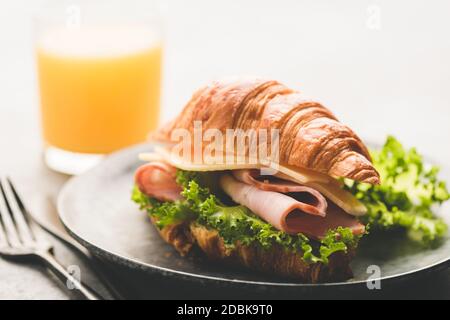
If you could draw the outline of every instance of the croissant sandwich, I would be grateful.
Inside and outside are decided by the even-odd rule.
[[[197,91],[177,118],[150,135],[156,146],[151,153],[141,155],[141,159],[149,162],[136,170],[133,198],[150,216],[165,241],[169,243],[183,256],[189,254],[193,247],[199,247],[209,258],[241,265],[274,276],[290,278],[307,283],[339,281],[351,278],[352,272],[349,265],[366,227],[357,219],[368,211],[352,194],[343,188],[343,178],[370,184],[380,184],[380,176],[372,164],[367,147],[351,129],[343,124],[325,107],[276,81],[260,79],[237,78],[214,82]]]

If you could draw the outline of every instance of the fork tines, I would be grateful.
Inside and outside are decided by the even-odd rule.
[[[0,177],[0,245],[4,245],[17,246],[21,244],[28,245],[34,242],[35,238],[32,229],[30,225],[25,207],[15,187],[9,178]]]

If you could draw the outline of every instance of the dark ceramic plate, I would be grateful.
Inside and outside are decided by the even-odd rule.
[[[133,182],[133,172],[142,163],[137,159],[137,154],[151,150],[151,145],[139,145],[116,153],[110,156],[98,166],[85,174],[71,179],[61,191],[58,201],[58,208],[62,222],[73,237],[95,254],[109,261],[146,272],[183,280],[191,280],[206,284],[222,285],[230,287],[249,287],[280,290],[286,289],[303,290],[308,288],[343,287],[365,286],[369,277],[373,277],[371,266],[379,266],[383,283],[393,283],[429,273],[443,270],[450,265],[450,242],[448,238],[443,241],[441,245],[433,249],[425,249],[406,240],[402,234],[392,234],[381,237],[369,236],[364,239],[352,264],[354,278],[346,282],[314,285],[307,285],[252,272],[244,269],[220,265],[205,260],[200,253],[195,253],[187,258],[180,257],[174,249],[163,241],[149,221],[145,213],[140,212],[130,198]],[[449,180],[449,172],[443,171],[443,177]],[[441,209],[450,213],[449,207]]]

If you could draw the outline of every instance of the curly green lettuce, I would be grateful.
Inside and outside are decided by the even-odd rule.
[[[226,205],[214,194],[209,191],[215,189],[214,183],[216,179],[210,174],[201,173],[178,170],[177,175],[177,182],[183,189],[182,193],[184,200],[175,202],[160,202],[143,195],[135,186],[132,199],[157,220],[157,226],[161,228],[177,222],[190,220],[218,231],[227,247],[232,248],[238,243],[246,245],[257,244],[266,249],[276,244],[291,252],[303,252],[302,260],[308,263],[320,263],[327,264],[331,255],[337,252],[347,252],[357,246],[360,236],[354,236],[351,230],[347,228],[339,228],[335,230],[330,230],[321,242],[311,241],[304,234],[290,235],[276,229],[271,225],[261,219],[244,206],[236,205]]]
[[[443,220],[435,216],[433,212],[434,207],[439,206],[450,198],[445,182],[438,180],[439,167],[425,165],[423,158],[415,149],[406,150],[399,141],[390,135],[381,150],[372,152],[373,162],[381,177],[381,185],[374,186],[347,180],[345,182],[347,188],[361,201],[368,207],[368,213],[363,219],[372,226],[373,231],[383,231],[395,229],[404,229],[412,240],[429,245],[444,237],[447,231],[447,226]]]

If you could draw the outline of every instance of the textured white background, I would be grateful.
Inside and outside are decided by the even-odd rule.
[[[211,79],[234,74],[247,74],[271,77],[282,81],[322,101],[362,136],[371,139],[382,140],[387,133],[393,133],[411,145],[415,145],[434,157],[450,161],[450,153],[447,142],[450,137],[450,2],[443,0],[426,1],[350,0],[343,1],[269,0],[224,1],[192,0],[165,0],[167,11],[166,53],[164,75],[163,121],[169,119],[181,109],[194,89]],[[38,123],[38,107],[32,46],[30,16],[41,1],[25,0],[0,0],[0,118],[19,113],[32,119],[32,124]],[[369,28],[372,12],[381,12],[380,28]]]

